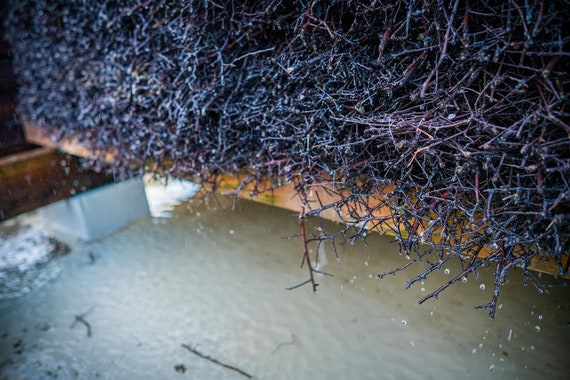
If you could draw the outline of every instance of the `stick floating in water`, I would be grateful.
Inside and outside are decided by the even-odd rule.
[[[235,371],[248,378],[252,380],[253,376],[238,368],[221,362],[209,356],[208,356],[185,344],[181,344],[182,348],[183,347],[194,354],[202,358],[210,361],[216,364],[231,370]]]

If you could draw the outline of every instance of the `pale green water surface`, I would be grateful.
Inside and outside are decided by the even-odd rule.
[[[407,291],[402,290],[408,278],[418,273],[421,267],[379,280],[375,275],[406,263],[389,237],[371,236],[366,245],[337,242],[341,260],[337,262],[329,244],[320,252],[328,257],[323,269],[335,277],[320,277],[316,295],[306,286],[290,292],[284,289],[308,279],[306,270],[300,268],[302,248],[300,240],[284,238],[298,233],[298,221],[291,212],[240,200],[232,212],[230,199],[220,198],[225,209],[212,202],[208,208],[200,200],[178,205],[170,218],[146,218],[117,233],[90,244],[78,243],[66,236],[56,236],[70,245],[73,251],[57,260],[57,270],[50,280],[20,296],[0,300],[0,379],[245,379],[243,375],[196,356],[180,345],[185,343],[226,364],[234,366],[260,379],[569,379],[570,288],[555,289],[548,295],[539,295],[533,287],[522,287],[520,273],[512,274],[502,292],[497,317],[491,321],[486,311],[474,310],[474,306],[487,302],[492,294],[492,272],[484,270],[442,293],[438,300],[431,300],[420,306],[416,301],[458,273],[459,268],[452,265]],[[28,216],[21,219],[49,232],[49,227]],[[86,326],[74,319],[81,314],[92,328],[88,338]],[[184,366],[185,372],[177,372],[174,366]]]

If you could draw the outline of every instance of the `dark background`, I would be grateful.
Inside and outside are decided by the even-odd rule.
[[[0,0],[0,157],[25,150],[30,148],[30,144],[26,144],[22,126],[16,114],[17,96],[17,81],[12,68],[12,58],[10,48],[6,38],[6,30],[4,26],[5,17],[8,11],[8,4],[6,0]]]

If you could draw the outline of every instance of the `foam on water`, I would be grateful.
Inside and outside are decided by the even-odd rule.
[[[35,288],[40,287],[58,275],[60,268],[56,260],[52,260],[58,255],[65,253],[66,249],[55,241],[44,234],[40,229],[24,227],[9,235],[3,234],[0,230],[0,299],[18,297]]]

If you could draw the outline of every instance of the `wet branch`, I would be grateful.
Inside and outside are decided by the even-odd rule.
[[[313,292],[316,292],[318,284],[315,280],[314,273],[324,273],[319,271],[313,267],[309,253],[308,245],[308,241],[306,233],[305,224],[305,206],[302,206],[301,212],[299,216],[300,230],[300,236],[302,240],[304,249],[302,262],[301,267],[306,265],[309,271],[309,278],[308,280],[294,286],[287,288],[287,290],[292,290],[300,287],[307,284],[311,284],[312,286]]]
[[[213,363],[223,367],[231,370],[237,372],[247,378],[251,379],[254,377],[253,376],[242,370],[234,366],[229,365],[221,362],[216,359],[213,358],[202,353],[188,345],[184,344],[181,344],[181,346],[189,351],[194,354]]]
[[[85,318],[86,315],[91,312],[93,308],[92,308],[87,311],[87,312],[77,315],[74,316],[75,320],[74,321],[71,325],[70,328],[74,328],[77,323],[79,323],[85,326],[86,330],[86,336],[91,338],[92,334],[92,329],[90,324]]]

